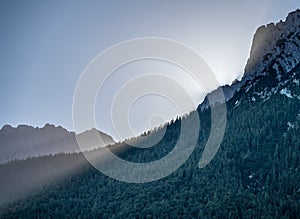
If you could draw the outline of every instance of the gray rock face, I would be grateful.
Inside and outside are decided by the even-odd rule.
[[[20,125],[16,128],[7,125],[0,129],[0,164],[5,163],[9,161],[17,159],[17,160],[24,159],[31,157],[62,153],[81,152],[77,142],[75,132],[70,132],[63,128],[59,126],[57,127],[53,125],[46,124],[43,128],[35,128],[31,126],[24,125]],[[115,143],[112,138],[108,135],[104,133],[98,131],[101,136],[103,140],[103,145],[97,145],[97,147],[103,147],[107,145]],[[92,130],[79,134],[79,136],[88,136],[92,133],[96,134],[95,133],[96,129],[92,129]],[[95,144],[91,144],[86,146],[85,150],[90,150],[95,148]]]
[[[223,86],[222,87],[226,101],[230,100],[237,91],[239,91],[242,86],[257,76],[266,74],[268,68],[276,69],[279,79],[281,74],[287,73],[294,69],[300,61],[300,11],[298,8],[296,11],[289,13],[285,21],[281,21],[275,24],[273,23],[259,27],[256,32],[253,39],[250,55],[244,70],[244,75],[241,81],[235,81],[231,86],[227,85]],[[206,97],[204,101],[199,107],[201,109],[206,109],[209,105],[208,100]]]
[[[281,21],[276,24],[272,23],[265,26],[259,27],[254,36],[251,50],[250,55],[245,68],[245,77],[250,76],[255,76],[260,75],[264,73],[265,68],[272,64],[272,60],[277,60],[278,64],[281,66],[285,73],[290,71],[299,63],[300,59],[300,10],[298,9],[288,15],[285,22]]]

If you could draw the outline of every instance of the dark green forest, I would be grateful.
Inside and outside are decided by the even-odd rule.
[[[196,111],[199,115],[201,127],[196,148],[186,163],[169,176],[154,182],[139,184],[124,183],[107,177],[86,162],[61,180],[54,180],[46,186],[41,186],[41,191],[2,207],[0,214],[0,218],[300,218],[300,89],[297,83],[300,78],[299,64],[293,71],[283,75],[279,82],[276,78],[276,71],[268,69],[268,76],[259,76],[245,84],[227,104],[227,124],[224,139],[214,159],[205,168],[199,169],[198,163],[210,131],[210,109]],[[179,136],[181,118],[168,125],[164,138],[152,148],[144,149],[134,148],[129,146],[118,155],[124,159],[136,162],[147,162],[165,156],[174,146]],[[65,159],[78,159],[78,154],[61,155],[34,158],[22,161],[18,168],[23,168],[30,164],[39,165],[51,165]],[[293,97],[289,97],[282,92],[283,88],[290,90]],[[4,169],[9,167],[13,162],[0,167]],[[187,145],[190,139],[185,139]]]

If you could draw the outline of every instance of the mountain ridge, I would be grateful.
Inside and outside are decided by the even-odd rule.
[[[47,123],[44,127],[40,128],[26,125],[20,125],[15,128],[9,125],[3,126],[0,130],[0,164],[8,162],[14,160],[21,160],[26,158],[46,155],[50,155],[62,153],[68,153],[79,152],[83,149],[84,150],[90,150],[96,147],[103,147],[115,143],[111,136],[105,133],[95,129],[88,130],[82,133],[78,134],[71,132],[64,128],[60,126],[51,125]],[[76,138],[78,136],[88,136],[98,131],[105,144],[101,145],[97,144],[94,139],[84,148],[79,148]]]
[[[300,59],[300,33],[299,29],[300,25],[300,9],[298,9],[289,13],[285,21],[281,21],[275,24],[271,23],[259,27],[253,37],[253,39],[249,57],[246,64],[243,77],[240,81],[236,80],[230,85],[226,85],[219,87],[208,95],[212,96],[216,93],[222,90],[224,94],[226,103],[241,89],[241,87],[258,76],[266,73],[268,68],[272,68],[276,70],[278,75],[283,74],[295,68]],[[53,148],[53,145],[45,146],[43,151],[35,150],[39,153],[33,154],[30,152],[32,145],[36,145],[38,143],[31,143],[26,150],[26,146],[22,148],[24,155],[13,153],[7,148],[3,151],[8,143],[2,140],[0,143],[0,164],[15,159],[23,159],[31,156],[35,156],[59,153],[66,153],[79,152],[80,149],[76,140],[76,134],[67,130],[60,126],[58,126],[56,131],[60,130],[61,134],[57,133],[55,138],[50,141],[58,141],[59,137],[61,140],[61,148]],[[35,130],[41,130],[42,128],[35,128],[31,126],[21,125],[13,129],[10,125],[4,125],[0,131],[0,139],[4,139],[3,133],[5,130],[18,129],[26,130],[26,127]],[[210,104],[214,104],[219,101],[217,99],[211,98],[209,103],[207,96],[206,96],[203,102],[199,104],[198,109],[204,109],[208,108]],[[105,133],[98,131],[103,134],[103,137],[106,145],[115,143],[114,140]],[[54,129],[55,125],[46,124],[43,128],[48,129],[50,132],[55,131],[50,128]],[[86,147],[86,150],[97,147],[97,143],[91,142],[92,147]],[[88,130],[85,134],[89,135],[95,130]],[[276,62],[271,62],[276,58]],[[5,160],[5,156],[10,158]],[[79,136],[84,134],[80,132]],[[10,146],[13,144],[8,144]]]

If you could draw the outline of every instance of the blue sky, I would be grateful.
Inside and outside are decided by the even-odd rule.
[[[46,1],[16,1],[0,0],[0,26],[1,30],[0,41],[0,99],[1,103],[0,112],[0,127],[6,124],[14,126],[25,124],[42,127],[46,123],[61,125],[72,131],[72,103],[74,91],[78,80],[86,66],[98,53],[111,46],[122,41],[140,37],[160,37],[173,39],[183,43],[192,48],[203,57],[217,76],[220,84],[227,84],[236,78],[241,77],[245,63],[248,57],[253,34],[258,26],[272,22],[277,22],[284,19],[288,13],[300,7],[300,3],[295,0],[257,0],[245,1],[235,0],[221,1],[217,0],[205,1],[125,1],[120,3],[116,1]],[[113,132],[112,127],[106,120],[99,124],[99,128],[109,133]],[[105,99],[102,104],[106,104]],[[98,115],[104,117],[108,115]]]

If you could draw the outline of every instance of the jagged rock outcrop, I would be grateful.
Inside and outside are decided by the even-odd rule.
[[[285,21],[281,21],[275,24],[273,23],[259,27],[254,35],[250,55],[244,70],[244,75],[240,81],[236,81],[230,85],[226,85],[222,87],[226,101],[230,100],[241,87],[251,80],[260,75],[265,75],[271,67],[276,71],[280,79],[280,74],[284,74],[289,72],[297,66],[300,62],[300,8],[295,11],[289,13]],[[210,105],[207,97],[199,107],[201,109],[205,109]],[[212,96],[218,92],[219,88],[210,94]],[[213,101],[218,102],[218,98],[214,99],[212,98]],[[214,102],[210,103],[210,104],[214,104]]]
[[[250,76],[256,76],[264,73],[265,69],[271,64],[275,64],[271,61],[276,59],[276,64],[281,66],[285,73],[291,71],[300,61],[300,11],[299,9],[287,15],[286,21],[281,21],[275,24],[273,23],[263,26],[259,27],[254,36],[251,50],[250,55],[245,68],[245,77]]]

